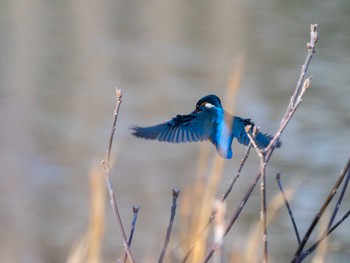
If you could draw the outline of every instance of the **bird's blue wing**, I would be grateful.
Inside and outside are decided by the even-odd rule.
[[[190,114],[186,115],[178,115],[171,120],[167,122],[158,125],[147,127],[142,127],[134,126],[130,129],[132,129],[132,134],[140,138],[156,140],[164,142],[175,143],[196,142],[210,139],[212,129],[215,124],[214,112],[209,109],[208,110],[199,112],[194,112]]]
[[[233,132],[234,137],[238,140],[238,142],[242,144],[247,145],[249,144],[250,140],[245,130],[245,126],[247,125],[251,125],[251,134],[253,134],[253,130],[254,124],[250,119],[243,119],[238,117],[234,117]],[[259,131],[255,137],[256,142],[257,142],[259,147],[264,148],[266,148],[269,144],[273,137],[271,134],[263,133]],[[278,140],[276,147],[278,148],[281,146],[281,142],[279,141]]]

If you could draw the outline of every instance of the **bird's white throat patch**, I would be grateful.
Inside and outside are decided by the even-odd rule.
[[[204,106],[207,108],[211,108],[216,107],[212,104],[207,102]]]

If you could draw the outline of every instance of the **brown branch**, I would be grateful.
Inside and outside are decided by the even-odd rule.
[[[312,24],[310,27],[310,43],[307,44],[308,51],[307,56],[303,65],[299,79],[295,90],[292,96],[289,104],[283,117],[281,121],[280,126],[275,135],[268,146],[265,150],[265,166],[269,161],[273,152],[282,133],[294,114],[296,110],[299,106],[301,102],[306,90],[310,85],[311,78],[304,80],[305,76],[311,60],[316,51],[315,45],[318,39],[317,24]],[[226,236],[239,216],[250,196],[261,176],[263,172],[259,171],[243,197],[238,207],[232,216],[229,223],[226,228],[225,235]],[[218,246],[214,243],[212,247],[208,252],[203,261],[203,263],[208,262]]]
[[[276,176],[276,180],[281,193],[285,204],[289,215],[292,223],[298,244],[299,246],[301,242],[301,241],[299,233],[295,220],[293,213],[284,190],[280,179],[280,172],[278,172]]]
[[[264,150],[260,149],[256,140],[255,141],[255,136],[258,132],[258,128],[254,125],[253,131],[254,135],[253,136],[250,132],[252,128],[251,125],[247,125],[245,128],[247,134],[259,157],[260,161],[261,186],[260,188],[261,192],[261,205],[260,216],[261,224],[263,232],[262,240],[263,242],[263,262],[266,263],[268,262],[268,248],[267,244],[268,240],[267,235],[267,227],[266,210],[267,206],[266,195],[266,155]]]
[[[304,81],[306,73],[312,58],[316,52],[316,44],[318,40],[317,24],[310,24],[310,41],[307,45],[308,52],[304,63],[302,66],[301,72],[294,92],[290,100],[289,106],[288,106],[284,116],[281,121],[280,126],[274,137],[268,146],[264,151],[270,151],[272,147],[276,144],[280,137],[284,129],[295,112],[297,107],[299,106],[306,90],[310,85],[311,77]]]
[[[305,234],[296,252],[292,261],[293,263],[302,262],[300,261],[304,258],[303,251],[303,250],[310,236],[317,224],[322,215],[333,198],[343,180],[350,168],[350,159],[349,159],[340,174],[340,175],[337,180],[330,192],[319,211],[316,215],[311,224],[309,228]]]
[[[246,161],[249,156],[250,150],[252,146],[252,145],[250,142],[246,149],[245,155],[244,156],[241,160],[240,165],[236,173],[236,174],[231,180],[229,184],[229,186],[226,191],[222,196],[220,200],[222,202],[224,202],[229,194],[231,192],[236,181],[239,177],[243,168],[244,165]],[[213,217],[214,216],[215,218],[215,214],[211,216]]]
[[[122,93],[120,89],[116,88],[116,95],[117,99],[116,106],[114,112],[114,116],[111,133],[107,150],[107,160],[102,160],[101,164],[104,169],[106,177],[106,181],[109,193],[110,198],[110,202],[116,218],[117,220],[118,226],[123,238],[124,248],[130,261],[130,262],[134,263],[134,259],[131,252],[128,244],[127,239],[123,225],[119,211],[116,199],[115,194],[110,177],[112,168],[111,161],[111,152],[116,126],[120,105],[122,101]]]

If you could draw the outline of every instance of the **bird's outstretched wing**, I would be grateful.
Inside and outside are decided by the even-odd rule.
[[[242,144],[247,145],[249,144],[250,140],[245,130],[245,126],[247,125],[251,125],[251,129],[250,132],[253,133],[253,127],[256,125],[249,119],[244,119],[237,117],[234,118],[233,133],[234,137],[238,140],[238,142]],[[258,131],[257,135],[255,137],[256,142],[257,142],[259,147],[264,148],[266,148],[269,144],[273,137],[271,134],[265,133]],[[277,148],[281,147],[281,143],[282,142],[278,141],[276,146]]]
[[[132,134],[140,138],[156,140],[164,142],[174,143],[178,143],[195,142],[202,141],[210,139],[211,133],[215,124],[216,126],[215,117],[215,112],[210,109],[204,111],[196,112],[186,115],[178,115],[171,120],[167,122],[157,125],[148,127],[144,127],[132,126]]]

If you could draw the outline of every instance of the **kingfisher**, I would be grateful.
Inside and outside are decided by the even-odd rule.
[[[131,126],[132,134],[141,138],[171,143],[180,143],[204,141],[208,140],[214,144],[219,155],[224,158],[229,159],[233,156],[231,145],[235,137],[240,144],[248,145],[250,141],[245,128],[249,124],[251,134],[255,126],[251,119],[244,119],[227,113],[222,107],[220,99],[215,95],[211,94],[200,99],[197,103],[194,111],[187,115],[177,115],[169,121],[153,126],[147,127]],[[254,138],[261,149],[266,148],[274,136],[258,131]],[[281,147],[281,142],[277,140],[276,147]]]

